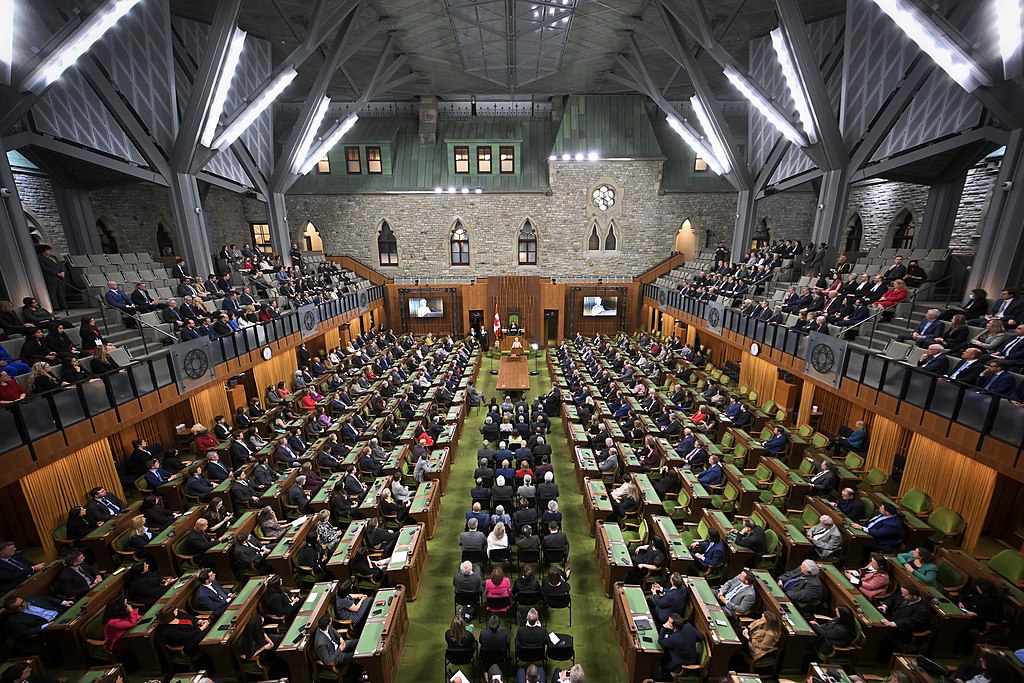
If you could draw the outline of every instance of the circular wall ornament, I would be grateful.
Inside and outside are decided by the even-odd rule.
[[[820,343],[812,347],[811,356],[811,365],[817,372],[825,374],[831,372],[835,365],[835,355],[832,348],[826,344]]]
[[[264,347],[261,353],[262,357],[265,361],[269,361],[272,358],[273,354],[271,347],[267,346],[269,347]]]
[[[194,380],[204,377],[208,371],[210,366],[208,356],[206,352],[200,349],[193,349],[186,354],[183,360],[183,370],[188,377]]]
[[[749,351],[751,355],[756,357],[760,354],[761,350],[760,344],[756,342],[752,342],[750,345]]]
[[[721,315],[718,309],[712,308],[708,315],[708,321],[711,327],[719,327],[721,324]]]
[[[615,190],[607,185],[602,185],[593,191],[592,198],[594,206],[602,211],[606,211],[614,206],[616,199]]]
[[[303,315],[302,322],[304,329],[309,330],[313,330],[316,325],[316,319],[314,314],[312,311],[308,311]]]

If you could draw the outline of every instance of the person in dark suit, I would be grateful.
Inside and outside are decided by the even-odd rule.
[[[998,319],[1002,321],[1008,326],[1015,326],[1024,320],[1024,297],[1018,297],[1015,290],[1003,289],[994,304],[990,315],[970,320],[969,324],[974,326],[985,325],[990,319]]]
[[[17,551],[16,545],[11,541],[0,542],[0,592],[7,592],[25,580],[44,567],[44,563],[33,564]]]
[[[756,563],[760,561],[760,557],[768,553],[767,541],[764,529],[756,524],[750,517],[744,519],[740,529],[737,534],[735,541],[736,545],[749,549],[754,555],[753,562]]]
[[[453,578],[453,586],[456,593],[484,593],[485,585],[480,567],[475,565],[468,561],[461,562],[459,570]]]
[[[879,504],[877,509],[878,513],[864,524],[852,524],[854,528],[863,529],[875,539],[871,549],[883,552],[888,552],[894,550],[902,540],[904,529],[903,523],[896,511],[890,504],[884,502]]]
[[[1024,323],[1015,327],[1015,334],[997,350],[991,354],[992,358],[1002,361],[1007,368],[1017,370],[1024,364]]]
[[[200,583],[194,597],[195,606],[202,610],[210,612],[212,621],[218,619],[228,607],[235,594],[228,591],[216,580],[216,575],[212,569],[201,569],[198,575]]]
[[[912,342],[920,346],[924,346],[930,344],[936,337],[940,337],[945,330],[945,326],[943,322],[939,320],[940,311],[937,309],[929,309],[926,314],[926,317],[917,325],[913,331],[901,333],[895,338],[900,342]]]
[[[835,470],[835,466],[831,461],[823,460],[820,463],[809,457],[805,458],[810,462],[815,473],[810,477],[811,491],[811,495],[821,496],[830,494],[839,486],[839,478]]]
[[[219,454],[215,452],[210,452],[207,456],[207,464],[205,470],[206,478],[211,481],[221,482],[227,479],[231,474],[231,470],[221,462]]]
[[[250,479],[253,487],[260,491],[266,490],[278,479],[278,475],[268,466],[266,456],[262,456],[257,459],[257,463],[253,469]]]
[[[288,504],[297,508],[302,514],[311,514],[310,500],[303,487],[306,482],[306,477],[303,475],[299,475],[293,484],[288,490],[287,494],[287,500]]]
[[[699,474],[697,478],[701,485],[707,488],[720,485],[724,478],[724,472],[718,455],[711,455],[708,459],[708,468]]]
[[[887,282],[891,282],[898,279],[902,279],[906,274],[907,270],[906,266],[903,262],[904,258],[898,255],[894,259],[894,263],[888,267],[882,275],[882,279]]]
[[[155,489],[167,483],[175,476],[170,472],[162,467],[160,461],[156,459],[152,459],[147,462],[147,470],[144,475],[144,479],[151,489]]]
[[[667,589],[656,582],[652,587],[652,596],[647,600],[655,621],[664,622],[674,613],[681,613],[685,611],[688,597],[688,589],[681,574],[674,572],[669,576],[669,584]]]
[[[90,590],[101,582],[104,578],[96,570],[85,562],[84,554],[80,551],[74,550],[65,558],[64,565],[54,583],[53,590],[59,596],[73,600],[77,600],[87,594]]]
[[[27,599],[17,595],[11,595],[4,604],[7,614],[4,626],[7,633],[17,644],[29,639],[40,635],[44,630],[71,602],[45,596],[33,596]]]
[[[841,605],[836,608],[834,619],[818,621],[813,620],[808,623],[818,636],[814,648],[817,653],[824,656],[831,655],[836,646],[843,647],[851,646],[856,637],[855,615],[846,605]]]
[[[259,492],[249,481],[246,477],[243,471],[240,471],[233,482],[230,489],[230,495],[236,506],[248,507],[255,509],[261,507]]]
[[[197,464],[188,470],[189,475],[183,487],[183,493],[188,497],[196,498],[201,502],[208,502],[215,487],[210,481],[203,477],[201,469]]]
[[[863,500],[857,495],[857,491],[851,487],[847,487],[842,489],[839,500],[830,504],[835,508],[839,510],[853,521],[858,522],[862,521],[866,515],[866,509]]]
[[[570,548],[567,536],[559,530],[558,524],[553,522],[548,525],[548,533],[543,539],[541,545],[542,551],[549,552],[553,554],[557,554],[562,553],[564,557],[568,557]]]
[[[516,644],[517,650],[520,646],[533,647],[543,647],[549,642],[548,633],[539,620],[539,613],[535,608],[531,608],[527,613],[526,620],[524,624],[518,628],[516,635]]]
[[[683,665],[695,665],[698,661],[696,643],[703,640],[703,636],[691,623],[686,621],[677,613],[672,613],[659,629],[659,643],[664,653],[661,659],[652,669],[652,674],[655,679],[660,680],[673,676],[681,670]]]
[[[987,393],[1002,396],[1007,396],[1012,394],[1016,386],[1013,376],[1007,370],[1006,366],[1003,361],[991,361],[986,364],[986,368],[977,381],[978,392]]]
[[[317,629],[314,636],[314,649],[317,659],[325,665],[342,666],[350,662],[358,641],[354,639],[344,640],[331,624],[331,619],[330,615],[325,615],[317,622]]]
[[[90,500],[85,506],[87,511],[93,519],[101,522],[105,522],[115,515],[121,513],[125,508],[125,503],[108,492],[103,486],[93,488],[90,492]]]
[[[777,457],[783,453],[788,447],[788,439],[780,427],[776,426],[773,429],[773,436],[768,440],[763,443],[765,455],[771,457]]]
[[[901,585],[899,591],[893,593],[878,609],[886,616],[882,623],[892,629],[883,647],[885,660],[888,661],[891,653],[900,645],[910,641],[914,632],[924,630],[932,623],[932,614],[930,604],[922,598],[920,591],[915,584],[909,584]]]
[[[701,571],[711,568],[715,568],[721,565],[725,559],[726,551],[726,547],[719,534],[716,529],[709,529],[707,539],[695,542],[690,545],[690,550],[693,555],[695,564]]]
[[[961,355],[961,359],[944,378],[950,381],[955,381],[967,385],[972,386],[976,384],[978,379],[985,368],[984,362],[981,359],[983,353],[980,349],[974,348],[966,348]]]
[[[229,538],[228,533],[219,538],[207,532],[209,522],[204,518],[200,517],[195,523],[193,528],[188,534],[184,542],[184,548],[185,554],[191,555],[196,563],[200,565],[205,565],[206,561],[204,553],[218,543]]]
[[[779,578],[778,583],[790,600],[803,612],[809,612],[821,602],[824,590],[819,574],[821,568],[812,560],[804,560],[800,566],[782,574]]]
[[[921,356],[917,363],[917,367],[926,372],[937,375],[943,375],[947,373],[949,369],[949,359],[945,354],[945,347],[940,344],[936,343],[928,346],[925,354]]]

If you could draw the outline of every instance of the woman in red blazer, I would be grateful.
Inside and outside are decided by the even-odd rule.
[[[905,300],[909,293],[905,283],[903,280],[898,279],[893,281],[892,285],[882,296],[875,305],[881,308],[886,309],[893,307]]]

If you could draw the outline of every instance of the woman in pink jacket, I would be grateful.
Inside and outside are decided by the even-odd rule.
[[[121,641],[122,636],[140,621],[140,611],[136,608],[130,608],[124,595],[118,595],[111,602],[107,604],[102,618],[104,627],[104,646],[106,650],[119,657],[125,653],[128,648]]]

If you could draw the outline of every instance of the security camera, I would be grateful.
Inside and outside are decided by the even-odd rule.
[[[197,214],[201,214],[202,213],[202,209],[200,207],[196,207],[195,209],[195,213]]]
[[[12,193],[11,189],[4,187],[5,188],[0,188],[0,196],[7,197],[13,196],[12,195]]]

